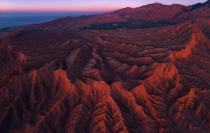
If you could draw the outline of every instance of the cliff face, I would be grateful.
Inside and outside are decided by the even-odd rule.
[[[199,18],[174,25],[148,28],[120,29],[100,30],[94,29],[68,28],[73,23],[78,27],[97,21],[105,22],[103,14],[102,16],[93,17],[75,18],[59,20],[46,24],[36,25],[8,31],[4,34],[4,38],[0,40],[0,132],[5,133],[96,133],[142,133],[160,132],[163,133],[190,133],[194,132],[203,133],[208,132],[210,127],[210,119],[209,115],[210,105],[210,39],[209,18]],[[107,21],[109,16],[118,13],[122,14],[139,10],[151,11],[153,7],[162,9],[162,4],[153,4],[133,10],[129,8],[123,9],[112,13],[105,17]],[[195,9],[185,11],[185,13],[191,13],[204,7],[200,7]],[[175,9],[183,8],[183,6],[177,5],[173,5],[175,14]],[[164,6],[164,11],[169,8]],[[77,26],[75,22],[81,22]],[[110,21],[115,20],[111,17]]]

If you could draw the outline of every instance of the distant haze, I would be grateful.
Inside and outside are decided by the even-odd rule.
[[[136,7],[147,4],[157,2],[165,4],[177,4],[190,5],[195,3],[204,2],[206,1],[204,0],[144,0],[146,1],[138,0],[0,0],[0,11],[6,11],[19,12],[17,11],[28,12],[30,11],[35,12],[53,12],[51,11],[58,12],[75,11],[82,12],[89,11],[93,12],[102,11],[109,11],[125,7]]]
[[[99,14],[95,12],[58,12],[46,12],[42,13],[34,12],[0,12],[0,31],[3,28],[19,26],[27,25],[32,24],[36,24],[51,21],[60,18],[69,16],[73,17],[75,16],[86,15]]]

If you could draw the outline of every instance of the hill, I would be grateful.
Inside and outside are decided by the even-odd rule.
[[[165,5],[157,3],[135,8],[125,8],[113,12],[95,16],[69,17],[42,24],[6,29],[0,32],[0,128],[0,132],[5,133],[96,133],[148,133],[152,132],[187,133],[197,132],[202,133],[208,132],[210,127],[210,119],[209,115],[210,105],[210,37],[209,0],[208,2],[190,6],[174,5]]]

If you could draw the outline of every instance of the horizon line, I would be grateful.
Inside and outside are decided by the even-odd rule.
[[[156,2],[148,4],[134,6],[130,6],[114,7],[104,8],[99,6],[91,7],[80,7],[84,9],[78,9],[78,7],[73,9],[69,9],[68,7],[63,7],[62,9],[60,8],[55,8],[53,9],[52,7],[44,8],[43,7],[39,9],[34,8],[34,9],[29,7],[25,7],[13,9],[8,7],[6,9],[5,7],[0,5],[0,13],[3,12],[21,12],[26,13],[24,12],[35,13],[65,13],[65,12],[68,13],[72,12],[72,13],[76,12],[74,13],[87,13],[85,12],[92,13],[100,13],[100,12],[102,13],[109,12],[125,8],[136,8],[144,6],[158,3],[164,5],[174,5],[176,4],[186,6],[191,6],[189,5],[182,4],[176,3],[170,4],[166,4],[159,2]]]

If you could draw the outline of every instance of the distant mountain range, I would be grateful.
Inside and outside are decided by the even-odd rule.
[[[210,14],[209,1],[208,1],[204,3],[201,3],[190,6],[176,5],[178,4],[172,5],[165,5],[158,3],[156,3],[136,8],[126,8],[118,10],[113,12],[107,13],[100,15],[89,16],[73,17],[68,17],[56,20],[45,24],[29,26],[29,27],[49,29],[50,30],[58,28],[57,30],[69,29],[86,28],[93,28],[98,27],[103,28],[103,24],[104,25],[110,28],[109,26],[115,23],[132,23],[130,22],[139,23],[136,28],[141,27],[149,27],[169,25],[186,22],[187,21],[192,21],[197,19],[208,18],[210,17]],[[151,23],[151,26],[147,24],[147,26],[144,26],[144,23]],[[61,28],[60,25],[64,25]]]
[[[39,26],[43,27],[47,28],[49,26],[52,30],[52,27],[56,28],[59,24],[64,24],[65,28],[69,27],[67,28],[73,29],[71,28],[87,27],[91,25],[92,24],[107,24],[111,23],[130,22],[137,22],[158,23],[162,23],[171,24],[182,23],[186,21],[203,18],[209,18],[210,14],[209,1],[208,1],[204,3],[200,3],[190,6],[185,6],[176,4],[172,5],[165,5],[158,3],[151,4],[135,8],[127,8],[121,9],[108,13],[103,14],[101,15],[74,17],[68,17],[60,19],[47,23],[41,25]]]
[[[136,8],[126,8],[100,15],[96,15],[73,17],[67,17],[49,22],[40,24],[35,24],[12,28],[7,28],[0,31],[0,133],[114,133],[205,133],[209,132],[210,126],[210,11],[209,0],[208,2],[196,4],[191,6],[175,5],[165,5],[158,3],[143,6]]]

